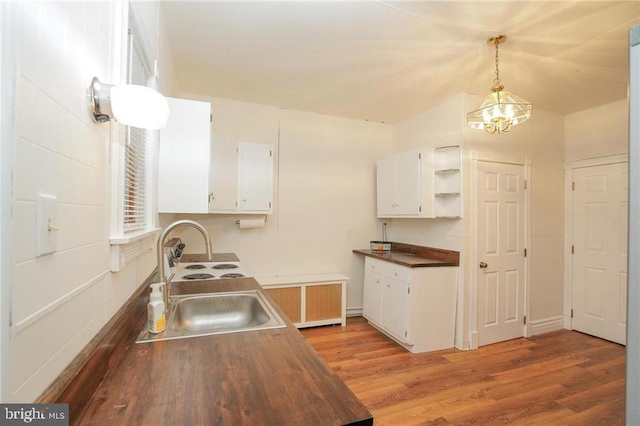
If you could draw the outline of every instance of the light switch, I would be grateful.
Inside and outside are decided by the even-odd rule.
[[[57,217],[57,197],[51,195],[37,194],[37,211],[36,234],[36,257],[55,252],[56,248],[58,228]]]

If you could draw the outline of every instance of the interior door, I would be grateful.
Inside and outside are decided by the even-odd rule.
[[[628,162],[574,169],[573,214],[572,296],[573,314],[572,327],[576,330],[619,343],[624,344],[626,340],[627,252],[628,206]]]
[[[484,345],[524,336],[524,317],[525,313],[524,300],[525,273],[524,250],[525,220],[525,197],[524,166],[480,161],[478,165],[478,238],[477,292],[478,296],[478,344]]]

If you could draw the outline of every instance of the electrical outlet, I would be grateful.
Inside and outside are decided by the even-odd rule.
[[[58,227],[57,218],[57,197],[51,195],[37,194],[37,198],[36,247],[36,256],[40,256],[51,253],[56,251]]]

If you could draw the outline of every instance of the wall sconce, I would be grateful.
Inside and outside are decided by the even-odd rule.
[[[165,128],[169,114],[168,102],[162,94],[148,87],[137,85],[113,85],[102,83],[98,78],[94,77],[89,88],[89,99],[93,120],[98,123],[106,122],[113,119],[124,125],[146,129],[155,130]]]

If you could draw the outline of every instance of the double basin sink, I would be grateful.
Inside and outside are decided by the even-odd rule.
[[[171,296],[170,308],[167,313],[167,323],[165,331],[157,334],[149,333],[146,327],[142,330],[136,342],[140,343],[230,333],[254,331],[286,327],[285,323],[261,291],[257,290],[247,290],[243,291],[222,292],[186,295]]]

